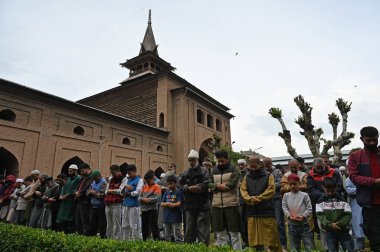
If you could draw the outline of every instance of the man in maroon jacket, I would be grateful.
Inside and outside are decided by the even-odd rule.
[[[362,206],[363,222],[363,229],[370,243],[371,251],[380,251],[380,170],[380,150],[378,146],[378,142],[379,134],[377,129],[371,126],[362,128],[360,132],[361,138],[365,148],[352,153],[349,158],[348,168],[351,181],[357,186],[356,198],[359,205]]]

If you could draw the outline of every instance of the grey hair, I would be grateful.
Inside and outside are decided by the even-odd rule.
[[[313,162],[314,165],[320,164],[324,164],[324,160],[323,159],[318,157],[319,158],[315,158]]]
[[[297,159],[292,159],[288,161],[288,165],[289,164],[292,162],[296,162],[298,164],[299,163]]]

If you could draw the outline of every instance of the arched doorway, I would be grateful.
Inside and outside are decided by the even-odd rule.
[[[75,164],[79,167],[80,165],[84,163],[78,156],[76,156],[66,161],[63,165],[61,171],[61,173],[63,173],[67,175],[68,175],[68,169],[70,165]]]
[[[10,152],[6,149],[2,147],[0,147],[0,175],[5,175],[3,176],[9,175],[13,175],[17,176],[19,173],[19,164],[17,158]]]
[[[200,163],[202,163],[204,158],[207,157],[208,157],[213,153],[212,144],[212,138],[210,138],[205,140],[204,140],[201,145],[199,151],[199,159]]]
[[[160,179],[161,174],[166,172],[162,169],[164,168],[159,167],[153,172],[155,172],[155,176],[159,179]]]

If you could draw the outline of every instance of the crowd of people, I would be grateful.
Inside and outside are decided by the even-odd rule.
[[[117,165],[112,165],[109,169],[110,174],[103,174],[98,170],[94,170],[86,163],[79,166],[71,164],[67,174],[59,174],[55,179],[47,174],[34,169],[29,176],[23,179],[10,175],[0,179],[0,221],[21,225],[83,235],[119,240],[159,239],[179,243],[210,243],[210,232],[214,235],[215,245],[220,246],[229,245],[235,250],[251,247],[259,251],[316,250],[315,239],[320,239],[323,251],[359,251],[365,249],[365,237],[367,237],[372,251],[380,251],[380,150],[378,146],[378,130],[373,127],[364,127],[360,133],[364,148],[351,153],[347,167],[335,167],[331,164],[328,156],[314,158],[313,166],[308,168],[302,158],[291,159],[286,170],[273,166],[270,158],[255,156],[238,160],[237,167],[233,165],[226,151],[220,150],[215,153],[216,162],[215,166],[207,157],[200,163],[198,153],[192,149],[188,155],[189,167],[181,174],[176,174],[176,164],[170,164],[166,172],[157,177],[154,171],[148,170],[142,178],[137,172],[137,167],[131,163],[124,171]]]

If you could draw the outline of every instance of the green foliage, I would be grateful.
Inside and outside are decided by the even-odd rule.
[[[232,251],[231,247],[207,247],[202,244],[180,244],[157,241],[118,241],[105,239],[105,240],[95,237],[88,237],[77,235],[67,235],[49,230],[35,229],[27,227],[8,224],[0,223],[0,247],[2,252],[15,251],[24,251],[69,252],[73,251],[84,252],[101,251],[105,252],[110,251],[114,252],[123,251],[140,251],[149,252],[172,251],[196,252],[199,251],[215,251]]]
[[[274,107],[273,107],[271,108],[270,108],[268,113],[274,118],[278,119],[282,118],[282,110],[278,108]]]
[[[334,127],[338,126],[339,122],[340,122],[340,118],[339,117],[336,113],[332,112],[331,114],[328,114],[328,119],[330,124]]]

